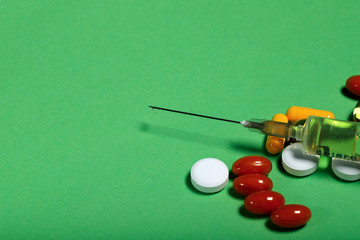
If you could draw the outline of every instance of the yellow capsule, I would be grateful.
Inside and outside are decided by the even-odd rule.
[[[310,116],[315,116],[327,118],[335,118],[333,113],[329,111],[313,109],[304,107],[292,106],[287,111],[286,115],[288,119],[288,121],[295,122],[299,120],[306,119]]]
[[[283,138],[272,136],[267,136],[266,147],[267,151],[271,154],[278,154],[283,150],[285,141],[285,138]],[[281,113],[278,113],[273,116],[272,120],[275,121],[279,122],[288,123],[288,119],[286,115]]]

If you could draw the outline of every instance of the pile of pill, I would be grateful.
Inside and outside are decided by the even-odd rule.
[[[307,176],[313,173],[318,169],[320,157],[317,155],[304,154],[302,144],[301,142],[289,144],[284,150],[285,143],[285,139],[279,137],[267,136],[266,145],[265,145],[268,152],[275,155],[282,152],[282,167],[290,174],[299,177]],[[334,119],[335,118],[333,113],[329,111],[313,109],[304,107],[292,106],[287,110],[286,115],[281,113],[275,114],[272,120],[275,121],[287,123],[290,121],[296,125],[302,125],[309,116],[315,116]],[[356,163],[349,161],[343,161],[342,159],[332,158],[331,161],[331,166],[335,175],[343,180],[350,181],[360,180],[360,166]],[[360,96],[360,75],[356,78],[351,78],[352,80],[350,85],[353,93],[355,92],[357,84],[359,85],[359,91],[357,92]],[[355,108],[354,113],[354,120],[357,121],[355,116],[359,116],[360,121],[360,103],[357,104],[358,108]]]
[[[321,110],[314,109],[305,107],[292,106],[287,110],[286,115],[282,113],[275,114],[272,119],[274,121],[280,122],[287,123],[290,121],[293,123],[303,124],[306,119],[310,116],[315,116],[334,119],[335,118],[333,113],[329,111]],[[282,151],[284,147],[285,139],[278,137],[271,136],[267,136],[266,147],[267,151],[272,154],[278,154]]]
[[[306,224],[311,219],[311,212],[309,208],[303,205],[297,204],[285,204],[285,199],[283,195],[272,190],[273,186],[272,180],[267,175],[272,171],[272,165],[269,159],[261,156],[249,156],[238,159],[232,166],[232,171],[236,177],[233,182],[233,187],[234,191],[246,197],[244,201],[244,206],[247,211],[256,215],[270,215],[271,222],[277,226],[284,228],[297,228]],[[282,153],[282,166],[289,173],[295,176],[301,177],[310,175],[317,170],[320,157],[316,155],[311,155],[303,153],[302,142],[290,143],[285,149],[286,142],[284,138],[272,136],[267,136],[265,147],[268,152],[275,155]],[[228,182],[229,174],[227,166],[220,160],[212,158],[206,158],[200,160],[194,164],[191,170],[191,182],[196,189],[204,193],[214,193],[222,190]],[[329,111],[313,109],[304,107],[292,106],[287,110],[286,114],[280,113],[274,115],[272,119],[273,121],[303,125],[309,116],[314,116],[335,119],[334,114]],[[347,181],[354,181],[360,179],[360,168],[358,164],[350,161],[344,161],[341,159],[331,158],[332,169],[336,176]],[[360,75],[349,77],[346,83],[346,89],[356,97],[360,97]],[[360,122],[360,100],[353,111],[353,117],[355,122]]]
[[[247,211],[253,214],[262,215],[269,215],[272,222],[276,225],[283,228],[296,228],[302,226],[308,222],[311,217],[311,210],[305,206],[297,204],[291,204],[285,205],[285,198],[279,193],[271,190],[273,186],[272,180],[266,176],[272,169],[272,165],[269,159],[261,156],[246,156],[235,161],[232,167],[232,172],[237,176],[233,183],[233,189],[238,193],[242,195],[247,196],[244,201],[244,206]]]
[[[309,175],[316,171],[318,167],[319,161],[319,156],[313,155],[304,154],[302,150],[302,144],[300,143],[291,144],[286,147],[284,151],[285,139],[283,138],[271,136],[267,136],[266,144],[266,148],[269,153],[275,155],[281,153],[283,150],[282,157],[282,165],[285,170],[292,175],[300,177]],[[304,124],[305,120],[310,116],[317,116],[327,118],[334,118],[334,114],[329,111],[320,110],[304,107],[292,106],[287,110],[286,115],[282,113],[275,114],[271,120],[286,123],[290,122],[297,124]]]
[[[271,136],[267,136],[266,144],[266,148],[269,153],[276,155],[282,152],[282,165],[285,170],[290,174],[295,176],[300,177],[306,176],[311,174],[317,170],[319,163],[319,156],[315,155],[304,154],[302,150],[302,143],[297,143],[289,144],[284,150],[285,139],[283,138]],[[275,121],[287,123],[291,121],[292,123],[299,124],[304,124],[305,120],[310,116],[317,116],[327,118],[334,118],[334,114],[330,111],[320,110],[304,107],[292,106],[287,110],[286,115],[282,113],[275,114],[272,120]]]

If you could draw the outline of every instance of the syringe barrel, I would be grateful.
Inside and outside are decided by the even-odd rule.
[[[313,116],[308,117],[304,126],[301,130],[302,139],[297,139],[303,141],[303,150],[305,153],[332,157],[356,161],[360,161],[360,141],[358,141],[360,123],[332,119]]]
[[[263,134],[268,135],[284,138],[288,140],[288,139],[293,136],[291,135],[292,131],[292,126],[288,123],[279,122],[267,120],[253,119],[249,120],[251,121],[244,121],[244,122],[243,126],[247,127],[249,130],[255,132]]]
[[[302,124],[298,125],[294,125],[294,123],[290,122],[286,123],[273,121],[265,121],[265,126],[263,130],[263,134],[279,137],[286,138],[284,139],[289,140],[291,138],[296,140],[297,141],[302,141],[303,139],[303,131],[304,127]]]
[[[265,133],[267,135],[275,136],[284,138],[288,141],[291,136],[292,132],[292,127],[290,122],[288,123],[279,122],[273,121],[266,121],[264,122],[265,126],[262,133]]]
[[[338,120],[327,118],[311,116],[306,119],[305,125],[297,125],[265,120],[252,120],[243,125],[254,131],[268,135],[282,137],[288,140],[291,138],[303,142],[303,151],[308,154],[319,155],[355,161],[360,162],[360,140],[357,141],[360,135],[359,131],[360,127],[360,122],[354,122]]]

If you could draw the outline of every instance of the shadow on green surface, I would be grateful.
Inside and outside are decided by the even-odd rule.
[[[261,215],[253,214],[249,212],[245,209],[244,205],[242,205],[239,209],[239,211],[240,215],[241,215],[248,218],[255,219],[262,219],[270,217],[267,215]]]
[[[305,228],[303,227],[307,225],[306,224],[302,226],[295,228],[282,228],[278,226],[271,222],[270,218],[265,224],[267,228],[273,231],[280,232],[292,232],[297,231],[303,228]]]
[[[232,187],[228,189],[228,192],[231,197],[241,200],[243,200],[247,197],[242,195],[241,195],[238,193],[232,188]]]
[[[187,173],[185,179],[185,183],[188,188],[189,189],[194,193],[200,195],[211,195],[216,194],[219,192],[213,193],[204,193],[197,190],[193,185],[191,181],[191,178],[190,173],[191,172]]]
[[[253,214],[247,211],[244,205],[239,208],[239,213],[243,216],[252,219],[264,219],[268,218],[268,219],[265,224],[266,227],[272,231],[281,232],[293,232],[302,229],[305,225],[295,228],[282,228],[272,223],[270,219],[270,215],[259,215]]]
[[[360,100],[360,97],[353,94],[349,92],[346,88],[347,87],[343,87],[341,90],[342,94],[348,97],[356,100]],[[355,105],[354,106],[355,108]]]
[[[232,169],[230,169],[229,172],[229,180],[232,181],[237,177],[232,171]]]
[[[168,137],[185,141],[198,143],[211,146],[228,148],[232,150],[239,151],[246,151],[251,152],[264,153],[264,149],[260,147],[257,147],[252,144],[245,141],[241,142],[241,143],[236,141],[225,139],[218,137],[201,134],[172,128],[160,126],[143,122],[139,122],[139,131],[145,132],[159,136]]]
[[[280,172],[287,176],[296,177],[292,175],[287,172],[284,168],[282,164],[282,158],[281,153],[280,155],[277,159],[276,164],[277,168],[281,171]]]
[[[350,112],[348,117],[347,120],[350,121],[354,121],[353,112]],[[355,107],[355,106],[354,105],[354,107]]]

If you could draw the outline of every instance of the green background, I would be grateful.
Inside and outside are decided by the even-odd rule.
[[[359,1],[241,1],[235,0],[215,1],[106,1],[100,0],[78,1],[19,1],[1,0],[0,8],[0,239],[297,239],[349,239],[357,236],[360,228],[359,182],[346,183],[335,178],[328,166],[305,178],[296,178],[286,174],[279,163],[279,156],[269,156],[274,170],[268,175],[274,182],[274,190],[284,195],[287,203],[298,203],[308,206],[314,215],[305,227],[292,231],[281,231],[268,224],[268,217],[249,216],[243,209],[243,199],[232,192],[231,180],[223,191],[210,195],[199,194],[190,186],[188,176],[191,166],[200,158],[213,157],[223,160],[229,168],[236,159],[248,155],[267,156],[264,150],[264,136],[252,133],[234,124],[151,110],[147,104],[238,120],[254,118],[268,119],[294,105],[333,111],[337,119],[348,119],[357,101],[343,92],[346,78],[360,73],[360,36]]]

